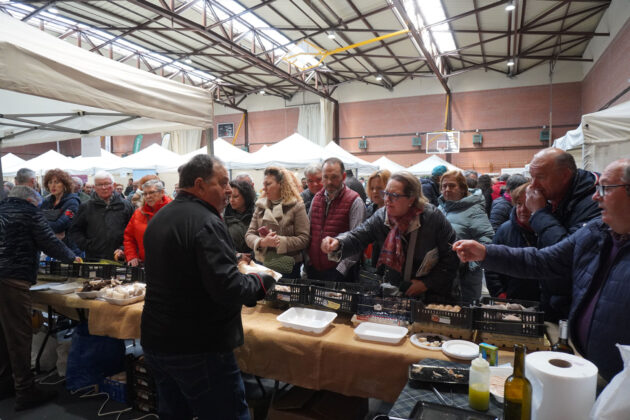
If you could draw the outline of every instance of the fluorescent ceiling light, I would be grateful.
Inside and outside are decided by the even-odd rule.
[[[514,0],[512,0],[507,6],[506,4],[505,10],[508,11],[512,11],[516,8]]]
[[[515,63],[513,59],[509,59],[507,63],[507,66],[511,66],[510,67],[515,65]]]
[[[60,11],[59,10],[55,8],[52,8],[48,9],[49,12],[55,14],[56,14]]]
[[[266,95],[264,94],[266,93],[264,89],[262,89],[258,92],[262,95]]]
[[[327,35],[329,39],[335,39],[336,35],[335,36],[335,31],[329,31]]]
[[[382,77],[379,73],[376,77],[377,82],[378,81],[381,81],[382,79]]]

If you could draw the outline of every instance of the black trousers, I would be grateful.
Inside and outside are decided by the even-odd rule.
[[[24,394],[33,386],[33,374],[31,370],[32,322],[32,302],[28,282],[10,279],[0,279],[0,387],[6,388],[13,382],[17,396]]]

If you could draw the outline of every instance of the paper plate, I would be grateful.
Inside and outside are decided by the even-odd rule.
[[[137,296],[126,299],[118,299],[112,298],[102,297],[102,299],[111,304],[122,306],[129,305],[144,300],[145,296],[144,294],[140,296]]]
[[[468,360],[476,359],[479,355],[479,346],[472,342],[464,340],[451,340],[443,343],[442,348],[443,353],[450,357]]]
[[[435,337],[439,337],[441,341],[446,342],[452,339],[443,335],[431,333],[416,333],[409,338],[412,344],[420,348],[428,350],[437,351],[441,350],[442,348],[441,346],[435,347],[436,346],[431,346],[426,342],[422,342],[418,339],[421,337],[426,337],[430,336]]]
[[[79,291],[75,293],[81,298],[84,299],[94,299],[98,297],[98,291],[89,291],[83,292]]]

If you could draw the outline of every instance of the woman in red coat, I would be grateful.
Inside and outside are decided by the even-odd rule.
[[[141,208],[136,209],[127,226],[124,233],[124,252],[127,263],[131,266],[136,266],[145,259],[143,240],[144,233],[150,220],[153,216],[158,211],[173,199],[164,194],[164,184],[158,179],[151,179],[142,185],[143,197],[144,203]]]

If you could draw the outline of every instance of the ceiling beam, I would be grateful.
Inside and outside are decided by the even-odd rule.
[[[401,0],[392,0],[393,3],[407,28],[409,28],[412,37],[420,49],[426,60],[426,63],[436,76],[447,94],[451,93],[450,89],[447,83],[447,79],[441,73],[433,57],[427,49],[417,29],[412,22]]]

